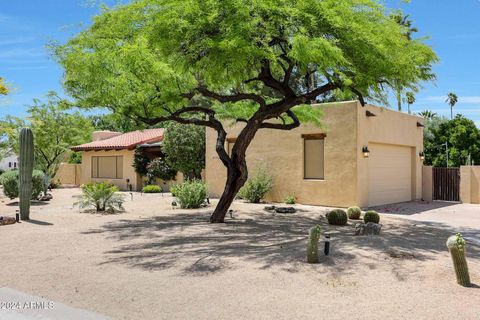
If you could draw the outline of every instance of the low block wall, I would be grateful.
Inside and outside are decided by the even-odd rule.
[[[80,185],[81,183],[81,165],[79,164],[75,164],[61,163],[59,168],[53,180],[56,184],[57,183],[65,185]]]
[[[480,166],[462,166],[460,169],[460,173],[461,177],[460,182],[460,198],[462,202],[467,203],[480,204]]]

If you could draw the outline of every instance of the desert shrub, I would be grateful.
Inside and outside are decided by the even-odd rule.
[[[266,193],[270,191],[273,186],[273,181],[272,176],[267,173],[266,169],[260,168],[255,173],[252,178],[248,179],[244,186],[239,191],[238,195],[241,199],[245,199],[252,203],[259,203]]]
[[[0,182],[3,186],[4,195],[11,199],[17,198],[19,195],[19,170],[11,170],[7,171],[0,176]],[[32,199],[37,199],[42,192],[44,188],[44,173],[39,170],[34,170],[32,176]]]
[[[361,209],[357,206],[352,206],[347,209],[347,214],[349,219],[357,220],[360,219],[361,213],[362,213]]]
[[[162,192],[162,188],[160,186],[156,185],[148,185],[144,187],[143,186],[142,192],[145,193],[160,193]]]
[[[175,197],[176,192],[177,188],[176,190],[176,185],[171,185],[173,186],[169,186],[171,187],[169,188],[172,195],[173,196]]]
[[[116,210],[123,210],[123,204],[124,200],[122,195],[118,193],[119,189],[115,186],[106,182],[99,183],[91,183],[85,184],[81,186],[82,192],[81,200],[74,204],[78,206],[82,209],[92,207],[98,212],[105,212],[103,211],[113,212]]]
[[[327,213],[326,217],[327,219],[329,224],[334,225],[338,225],[343,226],[341,225],[346,225],[348,219],[347,214],[344,210],[339,209],[335,209]]]
[[[180,184],[176,185],[172,189],[181,207],[186,209],[199,208],[203,204],[206,198],[207,190],[205,183],[200,180],[188,180]]]
[[[371,211],[367,211],[364,215],[364,222],[366,223],[370,222],[379,223],[380,219],[380,217],[378,213],[376,211],[370,210]]]
[[[147,166],[147,179],[150,185],[154,182],[155,178],[159,178],[165,181],[174,180],[176,176],[177,171],[171,168],[163,158],[156,158],[150,162]]]
[[[295,204],[296,202],[295,197],[290,195],[288,196],[286,196],[284,200],[284,203],[287,204]]]

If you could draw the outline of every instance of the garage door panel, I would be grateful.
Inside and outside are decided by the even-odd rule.
[[[411,161],[412,153],[410,147],[371,143],[369,146],[370,151],[369,166],[369,177],[368,181],[369,187],[369,206],[379,205],[406,201],[410,201],[412,196],[412,165]]]

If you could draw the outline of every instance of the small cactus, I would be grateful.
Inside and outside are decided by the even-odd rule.
[[[33,185],[32,183],[33,165],[34,157],[33,150],[34,152],[33,135],[31,129],[27,128],[22,128],[20,134],[20,141],[19,164],[19,199],[20,215],[22,220],[29,220],[30,206],[30,202],[32,195],[32,189]]]
[[[345,211],[340,209],[336,209],[327,213],[326,217],[330,225],[337,225],[342,226],[347,224],[348,219],[347,215]]]
[[[347,210],[347,214],[349,219],[357,220],[360,219],[361,213],[362,213],[361,209],[357,206],[352,206],[354,207],[349,207]]]
[[[319,262],[318,253],[318,242],[320,238],[322,230],[320,225],[316,225],[310,229],[309,232],[309,237],[307,247],[307,262],[310,263],[317,263]]]
[[[371,211],[367,211],[364,215],[364,223],[372,222],[378,224],[380,221],[380,216],[376,211],[370,210]]]
[[[467,263],[466,258],[466,244],[464,238],[458,232],[456,235],[449,237],[446,243],[452,258],[456,275],[457,283],[465,287],[467,287],[471,285]]]

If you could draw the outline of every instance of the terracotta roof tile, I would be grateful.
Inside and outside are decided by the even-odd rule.
[[[134,149],[137,145],[147,143],[158,142],[163,140],[164,134],[164,129],[148,129],[142,130],[129,132],[124,134],[103,140],[95,141],[72,147],[70,148],[75,151],[102,150],[111,150],[130,149]]]

